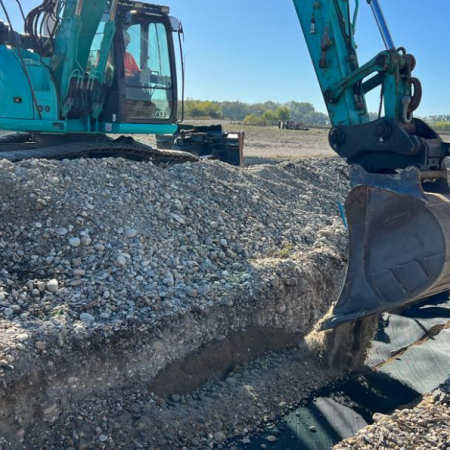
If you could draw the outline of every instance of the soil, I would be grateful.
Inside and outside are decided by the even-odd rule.
[[[321,326],[322,323],[328,315],[328,314],[319,321],[315,328],[306,338],[306,342],[313,352],[316,353],[322,366],[327,370],[340,374],[347,370],[355,370],[359,369],[364,365],[370,346],[372,340],[378,327],[379,315],[374,315],[363,318],[355,322],[351,322],[345,323],[334,329],[322,331]]]
[[[226,131],[231,132],[243,131],[246,133],[244,154],[246,166],[258,164],[276,164],[282,161],[321,157],[335,157],[336,153],[329,147],[328,140],[328,129],[316,128],[311,128],[307,131],[285,130],[281,130],[274,126],[270,127],[247,126],[233,123],[228,121],[200,121],[188,120],[187,123],[191,123],[195,125],[209,125],[221,123]],[[137,139],[155,146],[156,140],[152,137],[142,136],[138,136]]]

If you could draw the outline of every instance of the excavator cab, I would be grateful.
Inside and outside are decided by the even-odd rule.
[[[0,138],[0,159],[18,161],[32,157],[61,158],[87,156],[124,156],[134,159],[149,159],[162,164],[196,161],[200,158],[216,159],[235,165],[243,165],[243,132],[235,136],[221,131],[220,137],[216,127],[200,130],[190,126],[189,140],[178,138],[185,131],[178,126],[184,120],[184,65],[181,39],[183,31],[180,21],[169,15],[170,7],[130,0],[43,0],[24,19],[24,34],[18,33],[11,24],[0,23],[0,130],[21,133]],[[176,136],[171,146],[153,148],[129,137],[136,134],[164,136]],[[176,61],[177,46],[179,51],[179,84]],[[112,135],[123,135],[112,143]],[[9,22],[7,9],[3,8]]]
[[[174,36],[183,31],[178,20],[170,16],[168,7],[126,0],[105,0],[94,2],[79,0],[46,0],[30,12],[25,21],[25,34],[19,34],[0,22],[0,54],[2,86],[0,100],[4,107],[0,116],[0,128],[4,130],[25,131],[31,133],[51,133],[80,134],[96,136],[106,133],[137,134],[174,133],[177,129],[177,112],[178,91]]]
[[[119,5],[116,20],[116,31],[106,67],[105,79],[108,85],[107,90],[105,107],[101,117],[103,122],[112,124],[121,122],[138,124],[155,123],[177,123],[177,77],[173,33],[179,31],[180,27],[179,22],[162,10],[157,15],[151,5],[143,5],[141,9],[132,11],[128,8]],[[100,48],[102,39],[102,21],[91,48],[91,59],[94,59]]]

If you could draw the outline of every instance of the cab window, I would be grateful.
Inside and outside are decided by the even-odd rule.
[[[174,102],[171,66],[171,56],[169,50],[169,41],[166,28],[162,23],[154,22],[137,23],[122,30],[125,49],[124,56],[124,62],[126,85],[127,113],[128,120],[168,120],[171,116]]]

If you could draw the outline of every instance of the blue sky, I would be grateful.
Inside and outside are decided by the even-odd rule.
[[[171,7],[171,13],[183,22],[186,37],[184,48],[187,58],[187,74],[186,95],[192,98],[216,100],[239,100],[247,102],[258,102],[268,100],[283,102],[291,100],[308,101],[314,104],[318,110],[326,111],[294,8],[291,0],[167,0],[163,3]],[[416,56],[418,63],[415,73],[421,80],[424,86],[424,99],[418,114],[423,115],[450,113],[450,35],[448,25],[450,14],[450,0],[380,0],[396,44],[404,47]],[[383,44],[376,27],[369,7],[361,0],[361,10],[356,37],[361,64],[365,62],[383,49]],[[6,0],[17,26],[21,25],[15,1]],[[21,0],[26,11],[39,4],[42,0]],[[377,110],[378,92],[369,97],[370,110]],[[306,4],[314,0],[304,0]]]

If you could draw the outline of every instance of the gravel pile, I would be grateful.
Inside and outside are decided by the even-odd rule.
[[[450,380],[445,385],[431,395],[426,397],[419,405],[412,409],[397,410],[392,415],[388,416],[377,414],[373,417],[375,423],[362,430],[354,437],[346,440],[335,446],[333,450],[353,449],[351,450],[388,449],[408,450],[417,449],[450,449]]]
[[[240,287],[252,289],[252,261],[270,257],[287,257],[294,253],[325,246],[335,237],[345,235],[337,217],[337,201],[344,197],[347,187],[343,162],[323,159],[304,162],[300,165],[286,163],[275,167],[265,166],[243,171],[217,163],[183,165],[164,170],[150,165],[117,160],[33,161],[18,164],[0,163],[0,187],[2,194],[0,206],[0,318],[26,328],[54,321],[66,327],[84,328],[109,323],[119,326],[130,320],[154,323],[164,316],[177,316],[195,308],[203,310],[219,303],[231,304]]]
[[[149,164],[114,159],[62,161],[32,160],[15,164],[0,162],[0,336],[0,429],[4,429],[6,440],[18,439],[24,446],[34,438],[54,433],[50,428],[66,417],[86,396],[129,385],[134,380],[151,381],[162,368],[210,342],[251,326],[272,327],[294,332],[308,333],[334,300],[342,279],[346,246],[346,232],[342,226],[336,203],[345,198],[348,187],[345,162],[326,158],[268,166],[256,166],[243,171],[218,162],[190,164],[163,169]]]

